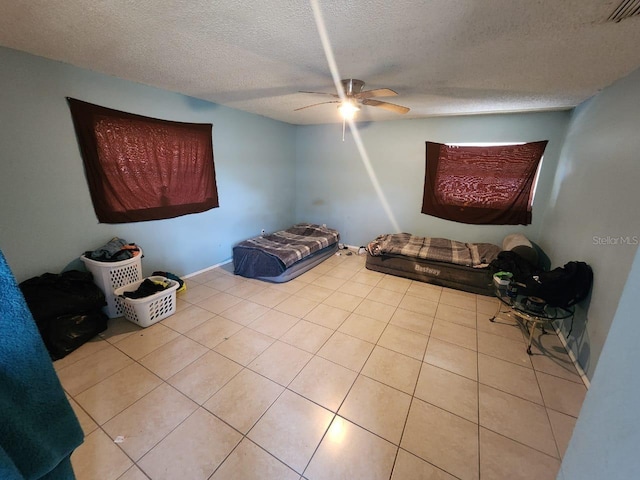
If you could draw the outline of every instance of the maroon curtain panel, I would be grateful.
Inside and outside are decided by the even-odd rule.
[[[122,223],[164,219],[202,212],[219,206],[218,201],[212,143],[212,124],[182,123],[151,118],[119,111],[68,98],[69,105],[84,164],[86,177],[96,214],[100,223]]]
[[[533,188],[538,166],[548,142],[540,141],[527,144],[484,147],[466,147],[426,142],[426,162],[424,191],[422,213],[462,223],[500,225],[530,224],[532,217],[531,207]]]

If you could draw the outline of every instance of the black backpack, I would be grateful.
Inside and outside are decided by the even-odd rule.
[[[591,288],[593,280],[593,273],[591,267],[584,262],[571,261],[564,265],[564,267],[558,267],[550,271],[538,272],[528,278],[526,282],[526,295],[542,298],[551,306],[568,308],[587,297]]]

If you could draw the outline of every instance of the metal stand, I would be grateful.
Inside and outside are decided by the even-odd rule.
[[[557,308],[552,307],[542,312],[533,312],[525,308],[521,296],[517,299],[502,295],[497,290],[496,295],[499,300],[498,308],[495,315],[489,319],[492,323],[502,313],[514,319],[524,326],[525,323],[529,323],[528,334],[528,342],[526,350],[529,355],[532,355],[531,347],[535,330],[538,325],[540,325],[541,333],[546,334],[545,324],[550,323],[556,320],[568,318],[574,315],[572,309]],[[508,308],[503,313],[502,309],[503,305]]]

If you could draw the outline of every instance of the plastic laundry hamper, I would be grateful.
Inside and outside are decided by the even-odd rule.
[[[141,248],[140,253],[132,258],[116,262],[102,262],[87,258],[84,254],[80,258],[86,267],[93,275],[94,283],[102,290],[105,295],[107,306],[103,308],[104,313],[110,318],[119,317],[123,315],[122,303],[118,302],[113,290],[122,286],[127,285],[142,279],[142,272],[141,261],[143,253]]]
[[[121,287],[115,290],[116,301],[120,303],[125,318],[131,322],[143,327],[147,327],[157,322],[174,314],[176,309],[176,291],[179,285],[179,282],[160,276],[152,276],[147,278],[152,281],[167,283],[169,287],[146,297],[135,299],[122,296],[126,292],[131,292],[136,290],[146,279],[140,280]]]

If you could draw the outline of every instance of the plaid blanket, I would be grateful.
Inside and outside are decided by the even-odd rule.
[[[480,268],[485,267],[495,258],[502,249],[496,245],[485,243],[465,243],[442,238],[416,236],[406,233],[380,235],[367,245],[367,250],[373,256],[379,256],[383,254],[394,254]]]
[[[339,238],[339,233],[335,230],[320,225],[304,223],[299,223],[287,229],[246,240],[239,243],[236,247],[251,248],[263,251],[280,259],[286,267],[287,267],[313,253],[338,242]]]

